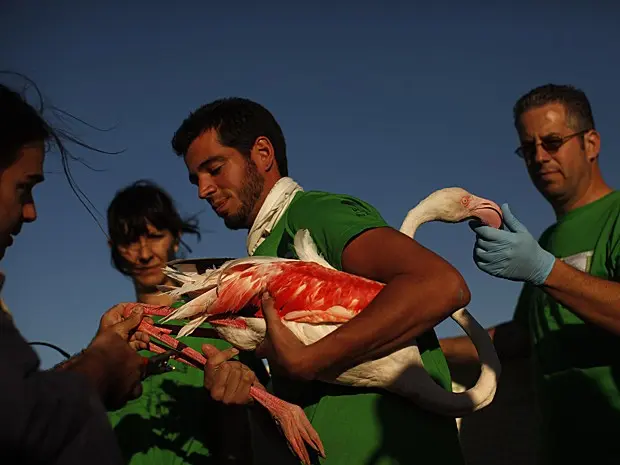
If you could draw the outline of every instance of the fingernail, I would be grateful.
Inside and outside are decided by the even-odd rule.
[[[235,348],[233,348],[232,351],[235,355],[239,353],[239,350]]]

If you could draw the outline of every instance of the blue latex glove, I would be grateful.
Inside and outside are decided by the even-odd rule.
[[[470,226],[477,235],[474,251],[474,260],[479,269],[491,275],[515,281],[527,282],[537,286],[543,284],[550,273],[555,262],[555,257],[543,249],[523,225],[512,214],[507,204],[503,204],[501,208],[503,215],[503,229],[496,229],[488,226],[484,226],[477,222],[471,222]]]

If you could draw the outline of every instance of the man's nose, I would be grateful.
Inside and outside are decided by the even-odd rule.
[[[539,140],[536,143],[534,157],[533,156],[534,160],[537,164],[542,164],[550,160],[551,156],[543,147]]]
[[[204,200],[216,192],[217,188],[210,176],[205,176],[199,180],[199,197]]]

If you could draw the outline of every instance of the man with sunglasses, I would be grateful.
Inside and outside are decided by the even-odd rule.
[[[478,267],[490,275],[524,283],[512,320],[489,330],[500,357],[505,360],[532,353],[537,396],[542,416],[540,446],[541,464],[579,463],[586,458],[594,462],[620,455],[620,278],[620,192],[610,188],[603,179],[599,163],[600,137],[596,130],[589,101],[583,92],[573,87],[549,84],[534,89],[519,99],[514,108],[514,122],[521,144],[516,152],[521,157],[535,186],[554,209],[556,220],[537,241],[511,212],[507,205],[503,205],[504,225],[502,230],[471,224],[477,236],[473,257]],[[455,364],[477,360],[475,351],[466,338],[449,338],[440,341],[446,357]]]

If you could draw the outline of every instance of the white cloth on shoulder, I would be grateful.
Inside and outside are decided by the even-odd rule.
[[[303,188],[290,177],[283,177],[276,183],[270,191],[261,207],[253,224],[249,231],[246,243],[247,251],[250,256],[254,253],[259,246],[269,235],[276,224],[290,204],[297,192],[303,191]]]

